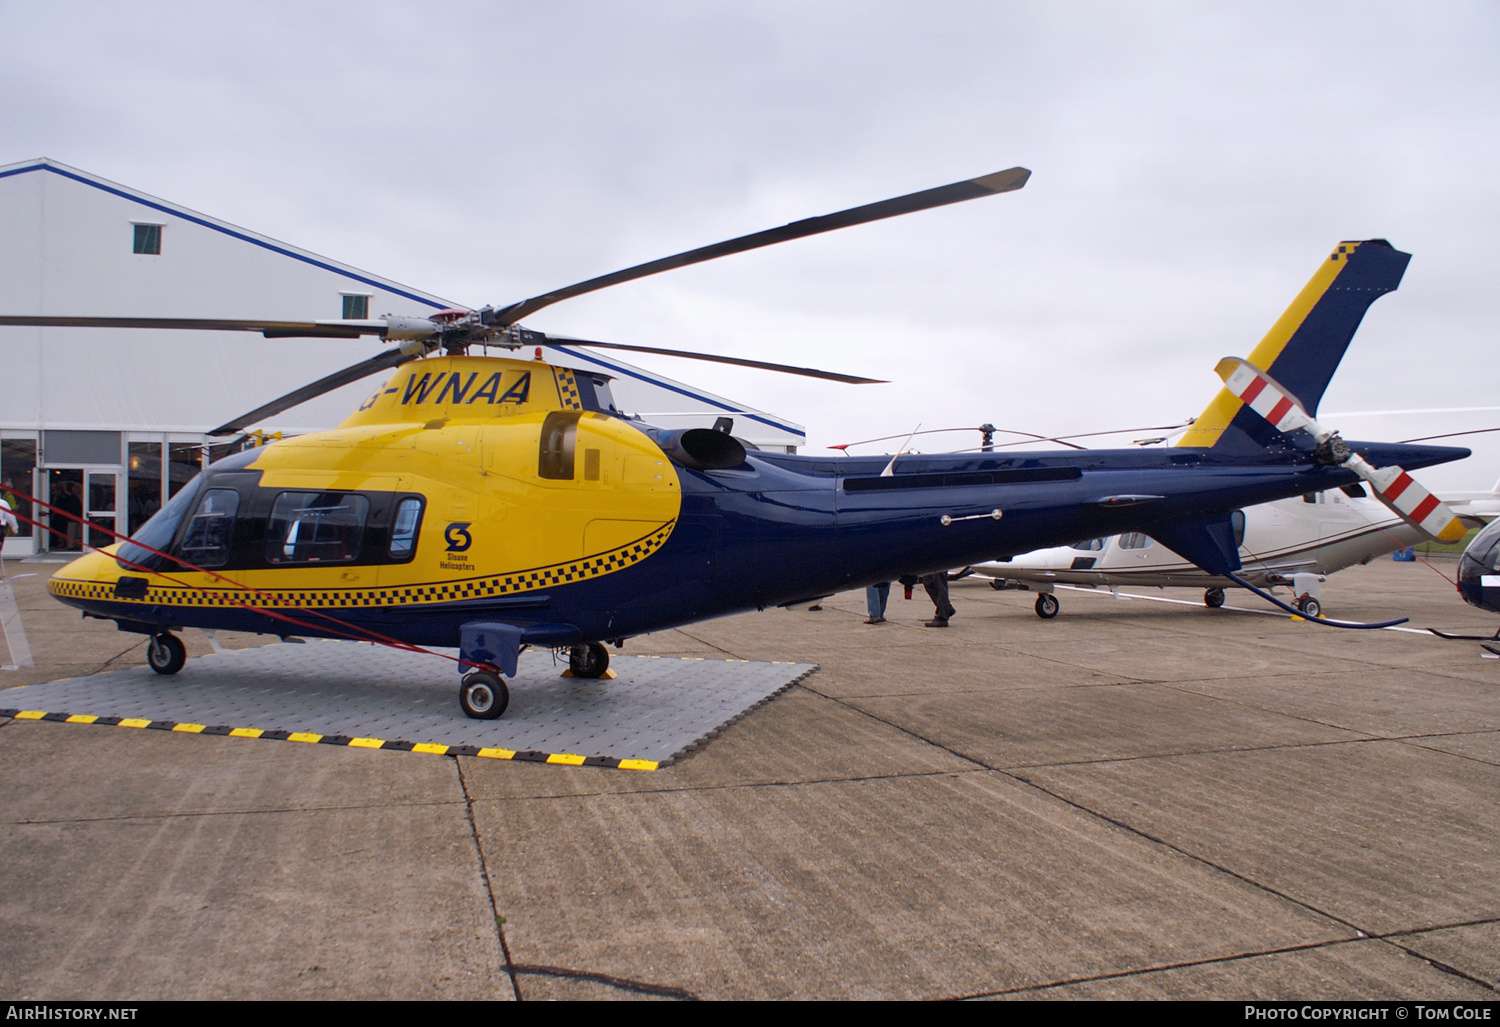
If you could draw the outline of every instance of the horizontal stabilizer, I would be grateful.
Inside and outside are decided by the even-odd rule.
[[[1235,532],[1228,513],[1206,517],[1181,519],[1152,526],[1149,533],[1152,538],[1210,574],[1224,576],[1241,569]]]

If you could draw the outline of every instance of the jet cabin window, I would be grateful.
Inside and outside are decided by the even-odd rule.
[[[355,561],[360,553],[370,504],[366,497],[356,494],[332,492],[285,492],[278,496],[273,507],[266,534],[266,559],[273,564],[304,563],[345,563]]]
[[[228,561],[235,518],[239,503],[239,494],[233,489],[215,489],[207,490],[189,524],[179,549],[182,558],[197,566],[206,568],[223,567]]]
[[[542,478],[556,480],[573,480],[575,476],[575,453],[578,421],[581,415],[575,412],[555,411],[547,415],[541,431],[538,475]]]

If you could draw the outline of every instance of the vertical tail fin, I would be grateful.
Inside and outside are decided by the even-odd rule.
[[[1411,255],[1394,249],[1385,239],[1340,243],[1249,356],[1249,363],[1263,369],[1297,398],[1308,413],[1315,414],[1326,388],[1371,302],[1398,287]],[[1221,391],[1176,445],[1191,447],[1214,447],[1234,451],[1260,450],[1274,441],[1277,432],[1226,389]]]

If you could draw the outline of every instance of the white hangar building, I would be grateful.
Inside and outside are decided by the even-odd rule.
[[[167,330],[0,327],[0,496],[33,495],[115,531],[131,532],[212,455],[206,429],[373,354],[371,340],[265,339],[252,334]],[[38,158],[0,169],[0,315],[310,320],[426,313],[460,305],[52,161]],[[710,426],[719,416],[733,416],[736,435],[762,448],[793,451],[805,442],[803,426],[592,352],[570,348],[548,354],[549,360],[610,375],[615,403],[626,411],[650,411],[653,423],[669,427]],[[336,425],[367,396],[371,383],[364,380],[287,411],[257,428],[294,434]],[[56,525],[47,533],[26,528],[3,544],[6,557],[78,548],[84,539]],[[88,542],[108,544],[101,532]]]

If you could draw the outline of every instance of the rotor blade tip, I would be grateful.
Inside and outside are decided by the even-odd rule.
[[[1016,190],[1024,187],[1031,175],[1031,170],[1021,167],[1016,167],[974,179],[973,183],[996,193]]]

